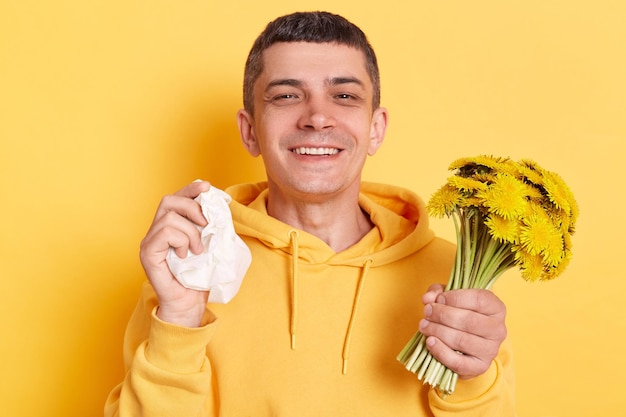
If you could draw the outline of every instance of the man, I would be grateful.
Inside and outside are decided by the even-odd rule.
[[[387,109],[380,107],[379,76],[375,55],[361,30],[340,16],[319,12],[286,15],[270,23],[254,44],[246,64],[244,87],[244,109],[237,114],[242,143],[252,156],[263,156],[268,182],[228,187],[235,229],[252,251],[252,262],[238,294],[228,304],[207,304],[208,293],[184,288],[172,277],[165,260],[170,247],[180,256],[203,251],[197,227],[207,224],[194,198],[211,186],[204,182],[193,183],[161,201],[153,223],[141,245],[140,257],[149,281],[127,328],[124,355],[128,371],[125,380],[111,392],[104,411],[107,416],[450,416],[505,416],[514,415],[510,360],[503,341],[506,335],[504,304],[490,291],[469,290],[441,293],[454,257],[453,245],[433,237],[422,201],[410,191],[387,185],[361,183],[361,171],[367,155],[374,155],[383,142],[388,119]],[[394,359],[419,325],[434,356],[460,374],[456,392],[445,399],[423,385]]]

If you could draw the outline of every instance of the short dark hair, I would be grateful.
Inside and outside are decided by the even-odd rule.
[[[252,115],[254,111],[254,100],[253,93],[254,85],[263,70],[263,52],[275,43],[286,42],[335,43],[356,48],[364,53],[366,61],[366,68],[370,76],[373,87],[372,105],[374,110],[380,106],[380,78],[378,65],[375,53],[362,30],[358,27],[343,17],[329,12],[318,11],[316,12],[297,12],[280,17],[270,22],[255,41],[249,53],[245,67],[243,89],[243,100],[244,108]]]

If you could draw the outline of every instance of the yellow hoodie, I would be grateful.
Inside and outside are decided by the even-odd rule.
[[[124,347],[124,356],[127,372],[125,380],[111,392],[105,406],[105,416],[161,416],[184,417],[209,416],[241,417],[410,416],[484,416],[505,417],[514,415],[512,369],[508,347],[504,344],[499,355],[486,373],[470,380],[459,381],[455,393],[444,400],[419,381],[396,360],[396,356],[417,329],[423,308],[420,299],[432,283],[446,283],[454,254],[454,245],[435,237],[430,230],[423,202],[411,191],[387,185],[363,183],[359,203],[376,226],[357,244],[337,254],[319,239],[268,216],[266,211],[267,193],[266,183],[233,186],[226,190],[233,198],[231,205],[235,229],[252,251],[252,263],[239,292],[227,305],[207,305],[204,327],[184,328],[160,321],[155,315],[157,297],[147,282],[127,328]]]

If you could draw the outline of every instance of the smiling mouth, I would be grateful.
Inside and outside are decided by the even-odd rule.
[[[291,151],[296,154],[301,155],[329,156],[335,155],[341,151],[336,148],[319,148],[301,147],[293,148]]]

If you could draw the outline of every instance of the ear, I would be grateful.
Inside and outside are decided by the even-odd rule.
[[[252,117],[246,110],[242,109],[237,112],[237,122],[241,139],[244,146],[249,153],[254,157],[259,156],[261,152],[256,137],[254,130],[254,121]]]
[[[368,155],[373,156],[377,152],[378,148],[382,145],[385,135],[386,130],[388,123],[388,112],[386,108],[380,107],[374,111],[372,118],[370,129],[370,141],[368,149]]]

